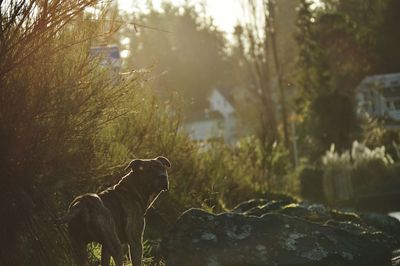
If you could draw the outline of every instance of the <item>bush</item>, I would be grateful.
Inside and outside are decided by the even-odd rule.
[[[384,126],[385,121],[379,121],[371,120],[366,123],[364,127],[365,136],[364,137],[366,145],[370,147],[384,146],[385,150],[388,154],[392,158],[396,161],[400,160],[400,151],[399,147],[400,141],[400,135],[398,129],[389,129]]]
[[[354,186],[357,190],[358,193],[361,193],[374,190],[377,191],[382,190],[388,180],[388,166],[394,163],[391,158],[386,152],[384,146],[378,147],[374,149],[370,149],[366,146],[355,141],[353,144],[351,153],[353,162],[352,177]]]
[[[302,197],[308,200],[319,202],[325,202],[325,197],[323,191],[323,174],[324,174],[322,170],[314,167],[306,166],[300,170],[299,176],[300,182],[300,193]]]
[[[171,168],[171,190],[167,195],[163,195],[149,214],[148,229],[145,236],[154,239],[160,237],[175,220],[182,211],[188,208],[195,207],[203,208],[213,212],[226,211],[241,202],[253,198],[264,197],[266,191],[271,190],[281,192],[287,192],[285,189],[291,180],[285,178],[285,167],[280,167],[289,161],[280,151],[272,154],[272,168],[268,169],[263,168],[258,143],[254,137],[242,138],[233,148],[221,142],[216,141],[204,143],[176,145],[175,156],[171,161],[177,165],[177,169]],[[272,188],[267,186],[267,177],[271,177]],[[179,152],[179,147],[187,149]]]
[[[74,0],[67,3],[62,1],[9,1],[1,5],[0,14],[0,168],[0,193],[2,225],[0,229],[0,257],[3,265],[72,265],[70,247],[63,228],[56,225],[55,221],[66,210],[66,206],[74,194],[93,186],[95,176],[101,172],[96,142],[99,132],[112,121],[128,113],[127,106],[135,96],[140,76],[116,84],[115,80],[110,79],[109,70],[98,66],[98,61],[89,56],[89,48],[97,35],[102,34],[100,22],[85,18],[89,15],[83,11],[97,1]],[[142,107],[138,106],[128,112],[137,111]]]
[[[108,70],[98,66],[99,62],[88,55],[88,51],[98,34],[105,35],[98,30],[102,25],[93,19],[85,20],[84,9],[95,1],[74,0],[67,4],[62,1],[50,1],[48,8],[35,1],[21,1],[10,1],[8,6],[1,8],[0,24],[2,41],[0,45],[0,193],[2,225],[0,229],[0,256],[4,265],[73,265],[70,246],[65,233],[65,227],[56,225],[55,220],[65,213],[68,204],[74,196],[114,183],[123,173],[122,168],[130,159],[165,155],[172,161],[170,194],[161,196],[149,214],[160,219],[149,219],[147,237],[158,238],[186,207],[201,207],[216,211],[225,210],[241,201],[261,195],[267,190],[285,190],[289,181],[285,179],[288,172],[288,153],[276,142],[268,154],[263,154],[259,141],[252,137],[243,139],[234,149],[218,142],[207,143],[206,147],[191,142],[186,135],[179,131],[179,103],[173,98],[162,101],[157,97],[158,93],[146,85],[142,76],[135,75],[117,82],[111,79]]]
[[[322,158],[324,168],[323,183],[323,188],[324,194],[326,198],[329,202],[334,202],[339,201],[346,200],[350,199],[353,195],[353,188],[351,180],[351,158],[349,152],[347,151],[340,154],[335,151],[335,146],[331,144],[331,147]]]
[[[346,151],[341,154],[335,151],[333,144],[330,150],[322,157],[324,177],[323,183],[325,195],[331,203],[338,200],[348,200],[354,196],[373,191],[377,192],[384,187],[388,180],[389,166],[394,162],[386,152],[384,146],[373,149],[370,149],[364,144],[354,141],[352,147],[352,151]]]

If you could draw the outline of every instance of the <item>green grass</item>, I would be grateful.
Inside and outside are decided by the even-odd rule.
[[[99,265],[101,258],[101,245],[96,243],[93,243],[88,246],[89,254],[89,261],[90,265]],[[153,261],[154,258],[151,256],[152,248],[147,241],[144,241],[143,246],[144,246],[143,253],[143,265],[146,266],[150,266]],[[132,265],[129,260],[128,255],[128,250],[127,253],[125,257],[124,265],[128,266],[132,266]],[[110,265],[112,266],[116,266],[112,258]]]

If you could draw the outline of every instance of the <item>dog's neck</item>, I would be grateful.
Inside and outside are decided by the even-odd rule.
[[[156,192],[151,194],[149,198],[147,210],[148,209],[151,207],[158,197],[162,192],[162,191],[160,192]]]
[[[113,189],[118,190],[124,193],[130,198],[134,201],[139,201],[140,206],[140,210],[141,208],[144,216],[149,208],[150,208],[161,192],[151,192],[144,189],[141,191],[137,188],[140,187],[145,188],[145,186],[138,184],[132,185],[134,184],[128,183],[128,182],[127,178],[129,174],[125,176],[113,187]]]

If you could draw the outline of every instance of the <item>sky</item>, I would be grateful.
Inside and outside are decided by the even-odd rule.
[[[207,15],[211,16],[214,20],[216,26],[221,30],[227,33],[229,39],[233,33],[235,25],[237,25],[238,21],[242,20],[244,15],[243,8],[243,4],[247,0],[166,0],[178,6],[188,2],[195,5],[201,3],[205,3],[205,8]],[[136,12],[146,10],[146,0],[117,0],[120,9],[124,11],[131,12]],[[162,0],[152,0],[154,7],[160,7]],[[316,6],[321,5],[320,0],[314,0]]]
[[[232,34],[235,26],[243,14],[241,6],[241,0],[189,0],[189,3],[198,4],[204,2],[207,14],[213,18],[216,26],[221,30],[227,32],[228,34]],[[137,12],[141,10],[146,10],[146,0],[118,0],[119,8],[124,11],[133,12]],[[168,0],[175,5],[179,6],[185,2],[185,0]],[[160,6],[162,0],[152,0],[153,4],[156,8]]]

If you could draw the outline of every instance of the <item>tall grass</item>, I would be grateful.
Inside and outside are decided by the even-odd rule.
[[[351,151],[345,151],[340,154],[335,149],[333,144],[322,158],[324,178],[323,185],[325,195],[330,202],[334,202],[338,200],[348,200],[360,193],[377,189],[379,185],[383,184],[388,174],[388,168],[393,162],[392,158],[386,153],[384,146],[378,147],[372,149],[368,148],[365,144],[353,141]]]

